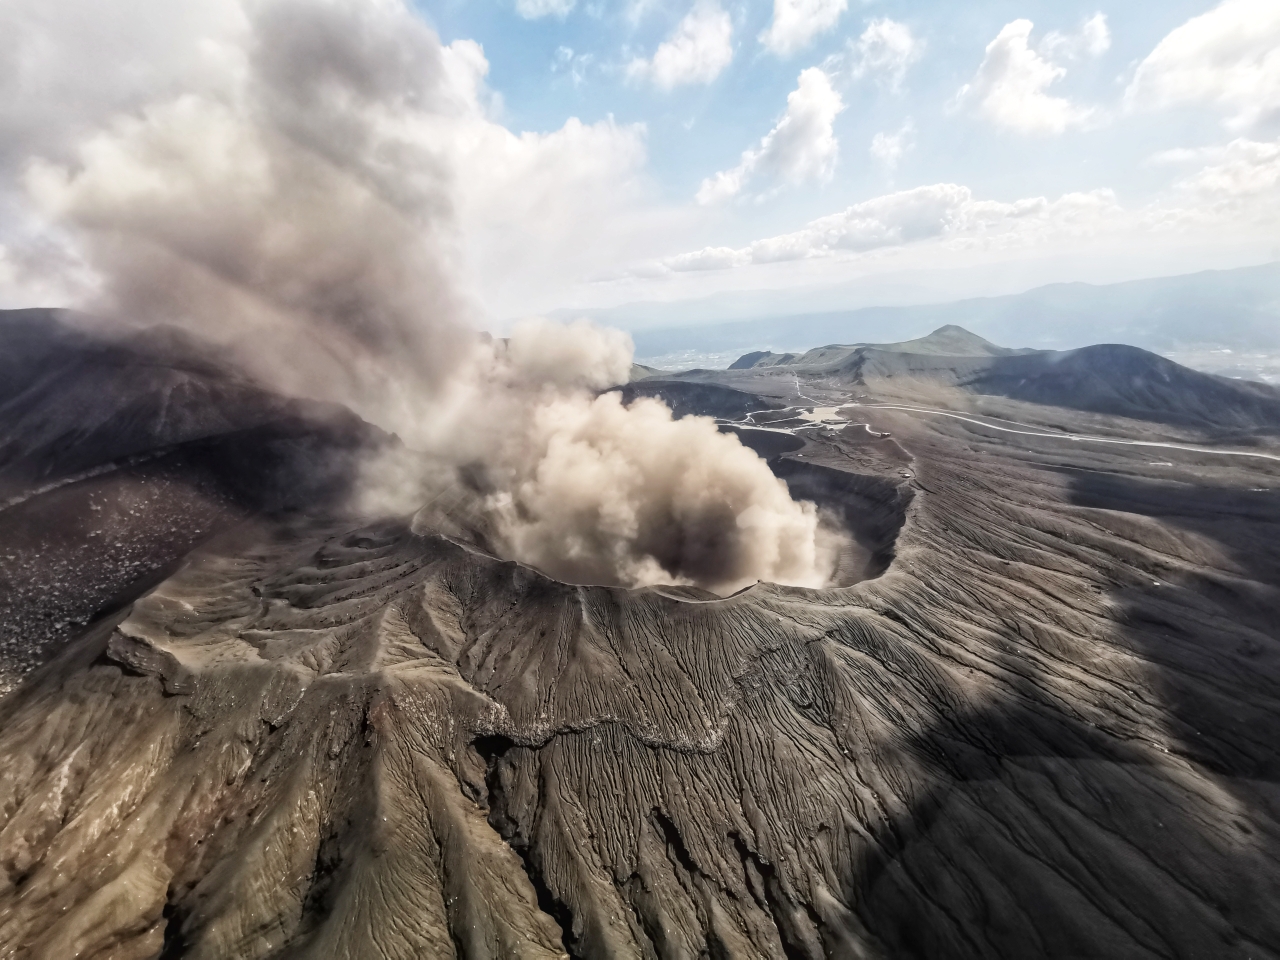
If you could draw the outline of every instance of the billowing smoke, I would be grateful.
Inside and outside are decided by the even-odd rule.
[[[450,396],[438,404],[437,433],[420,437],[420,445],[463,466],[479,499],[491,542],[500,551],[569,581],[624,584],[692,583],[724,593],[762,579],[807,586],[822,586],[835,560],[813,504],[795,502],[761,458],[703,416],[674,420],[668,406],[644,397],[624,407],[618,393],[597,390],[626,381],[631,365],[631,338],[581,321],[565,325],[530,319],[517,325],[508,342],[496,341],[474,374],[451,383]],[[374,468],[371,492],[385,497],[393,466]],[[428,486],[427,494],[409,487],[408,503],[438,495]]]
[[[626,408],[614,392],[589,400],[558,397],[534,408],[530,433],[521,437],[501,491],[488,500],[509,553],[576,583],[606,580],[630,584],[686,582],[726,591],[762,578],[819,587],[825,578],[817,539],[817,519],[813,504],[797,504],[757,455],[701,417],[673,421],[669,409],[658,401],[642,397]]]
[[[405,10],[385,2],[275,0],[245,5],[245,33],[228,49],[225,82],[198,94],[183,94],[124,115],[81,143],[74,167],[35,162],[25,172],[28,189],[44,210],[79,229],[90,260],[105,280],[96,311],[133,321],[186,324],[239,350],[254,371],[295,392],[330,394],[371,413],[389,405],[388,391],[430,392],[467,346],[461,296],[451,278],[458,273],[450,205],[448,123],[463,110],[452,91],[458,56]]]
[[[369,464],[366,503],[386,508],[465,497],[495,549],[569,580],[623,584],[694,583],[722,591],[763,579],[817,587],[829,569],[813,504],[796,503],[759,457],[700,417],[674,421],[664,405],[645,399],[624,408],[617,395],[598,391],[626,380],[632,363],[629,337],[588,325],[525,321],[504,341],[475,336],[454,205],[460,179],[485,140],[475,107],[483,60],[473,43],[445,45],[398,0],[246,0],[219,46],[220,78],[117,115],[79,142],[72,162],[35,160],[25,170],[26,189],[41,209],[70,232],[101,280],[93,309],[131,322],[183,324],[236,349],[251,372],[290,392],[344,401],[430,458]]]

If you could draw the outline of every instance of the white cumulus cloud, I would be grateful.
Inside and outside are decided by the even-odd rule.
[[[1280,5],[1272,0],[1226,0],[1211,11],[1191,19],[1168,34],[1140,64],[1126,92],[1126,104],[1131,108],[1163,108],[1183,104],[1214,104],[1228,111],[1227,125],[1239,129],[1280,112]]]
[[[745,151],[737,167],[719,172],[703,181],[697,195],[698,202],[705,205],[727,199],[739,193],[753,177],[763,174],[779,182],[795,184],[810,180],[825,181],[831,177],[838,155],[838,142],[833,129],[835,117],[844,109],[844,103],[825,72],[816,67],[804,70],[799,75],[796,89],[789,94],[785,115],[756,147]]]
[[[953,184],[938,184],[890,194],[854,205],[839,213],[813,221],[799,231],[755,242],[749,247],[753,262],[803,258],[826,255],[839,251],[862,252],[880,247],[902,244],[938,236],[956,221],[966,204],[972,202],[970,189]]]
[[[893,169],[914,144],[914,123],[909,117],[898,130],[892,133],[882,131],[875,134],[870,145],[870,152],[872,156],[887,167]]]
[[[1146,242],[1173,237],[1268,238],[1280,227],[1280,140],[1235,139],[1226,144],[1191,150],[1166,151],[1153,157],[1152,162],[1197,164],[1198,169],[1177,181],[1145,206],[1125,208],[1111,189],[1103,188],[1065,194],[1053,199],[1041,196],[1008,201],[981,199],[967,186],[953,183],[930,184],[877,197],[809,222],[797,230],[757,240],[741,247],[709,247],[651,261],[631,270],[631,276],[653,278],[700,271],[721,271],[789,261],[854,259],[919,247],[928,258],[966,251],[1000,252],[1088,244]]]
[[[516,12],[525,19],[537,19],[548,16],[554,16],[562,19],[572,11],[576,4],[576,0],[516,0]]]
[[[1075,59],[1081,56],[1099,57],[1111,47],[1111,37],[1106,15],[1099,12],[1086,20],[1077,34],[1066,34],[1056,31],[1052,31],[1044,37],[1040,45],[1041,52],[1050,59],[1060,58]]]
[[[678,86],[712,81],[729,65],[733,56],[731,18],[714,0],[700,0],[679,23],[670,37],[661,43],[651,59],[635,58],[627,65],[627,75],[633,79],[649,79],[660,89],[668,91]]]
[[[992,247],[1016,247],[1064,236],[1087,236],[1106,225],[1123,221],[1124,213],[1112,191],[1105,189],[1063,195],[1054,201],[1041,196],[1009,202],[976,199],[969,187],[944,182],[901,191],[864,201],[840,212],[812,221],[797,231],[758,240],[742,248],[710,247],[662,259],[634,272],[638,276],[729,269],[769,263],[856,255],[935,240],[959,248],[981,245]]]
[[[1064,68],[1046,59],[1030,47],[1029,40],[1033,25],[1030,20],[1020,19],[1007,24],[987,47],[984,59],[973,80],[959,91],[956,103],[973,105],[981,116],[998,126],[1026,134],[1058,135],[1070,127],[1082,125],[1093,115],[1094,111],[1048,93],[1048,88],[1067,74]]]
[[[899,87],[908,69],[923,56],[924,41],[914,37],[908,25],[886,18],[871,21],[856,42],[850,42],[850,52],[853,56],[852,73],[855,79],[870,75],[882,78],[893,90]]]
[[[1217,208],[1224,204],[1235,206],[1242,204],[1254,204],[1260,199],[1274,209],[1280,205],[1280,140],[1259,142],[1240,137],[1215,152],[1214,162],[1179,183],[1178,188],[1183,192]]]
[[[779,56],[789,56],[807,47],[817,35],[833,28],[847,8],[847,0],[775,0],[773,20],[768,28],[758,38],[767,49]]]

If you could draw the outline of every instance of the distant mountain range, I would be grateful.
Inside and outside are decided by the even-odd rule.
[[[1105,285],[1065,283],[1042,286],[1020,294],[914,306],[876,306],[833,312],[767,315],[735,321],[652,328],[678,312],[671,304],[630,305],[609,310],[569,312],[633,330],[637,357],[649,362],[678,353],[744,353],[752,351],[800,352],[822,344],[905,340],[946,325],[959,325],[994,342],[1044,349],[1066,349],[1098,343],[1124,343],[1163,353],[1209,346],[1233,350],[1280,351],[1280,263]],[[689,304],[684,304],[677,314],[687,316]]]
[[[948,324],[919,339],[900,343],[833,345],[815,348],[802,354],[759,352],[746,354],[730,365],[728,372],[771,372],[860,389],[900,391],[906,381],[908,395],[923,395],[924,391],[951,390],[1082,411],[1215,430],[1274,431],[1280,427],[1280,388],[1198,372],[1146,350],[1123,344],[1098,344],[1067,351],[1002,348],[960,327]]]

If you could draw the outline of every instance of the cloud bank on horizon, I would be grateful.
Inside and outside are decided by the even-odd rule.
[[[423,217],[424,240],[445,253],[472,322],[485,325],[554,308],[695,297],[726,290],[801,287],[875,273],[942,271],[1036,260],[1062,262],[1060,279],[1092,279],[1090,262],[1114,278],[1160,272],[1164,263],[1231,266],[1280,256],[1280,7],[1270,0],[1173,0],[1157,9],[1099,3],[1027,1],[1023,9],[896,0],[506,0],[461,5],[422,0],[410,13],[444,50],[437,65],[386,62],[385,69],[444,71],[443,80],[420,76],[422,85],[448,101],[425,118],[420,103],[370,103],[379,137],[412,153],[368,163],[371,182],[395,173],[408,196],[437,181],[452,224],[448,237],[430,235],[439,221]],[[58,211],[92,209],[94,180],[83,171],[137,160],[119,149],[165,149],[146,137],[187,117],[191,136],[169,147],[200,150],[206,169],[222,161],[215,110],[251,29],[240,4],[133,1],[107,12],[94,4],[0,0],[5,68],[0,74],[0,305],[77,301],[102,284],[101,265],[70,240]],[[390,0],[358,0],[384,12]]]

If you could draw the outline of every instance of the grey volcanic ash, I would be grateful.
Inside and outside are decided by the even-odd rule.
[[[568,579],[611,584],[689,583],[727,591],[760,579],[820,587],[830,568],[813,505],[795,502],[759,457],[704,419],[673,420],[667,408],[647,399],[627,407],[598,391],[626,380],[631,360],[628,337],[582,325],[525,322],[506,343],[475,336],[453,209],[461,148],[475,128],[475,53],[464,45],[446,46],[400,3],[268,1],[239,7],[240,25],[220,39],[223,74],[126,114],[109,116],[72,146],[64,163],[32,157],[25,177],[31,198],[68,232],[100,282],[84,305],[120,323],[179,323],[231,347],[254,376],[287,393],[343,402],[428,455],[414,478],[401,463],[373,463],[366,468],[366,503],[409,509],[455,484],[461,467],[486,477],[479,504],[498,550]]]
[[[764,460],[706,417],[675,418],[663,402],[643,397],[625,406],[617,393],[599,391],[626,380],[633,356],[629,337],[582,322],[566,325],[535,319],[517,324],[509,341],[478,342],[468,360],[402,428],[412,447],[430,452],[433,463],[416,476],[375,461],[365,472],[366,496],[409,505],[440,496],[440,485],[458,487],[458,469],[482,476],[480,511],[487,519],[496,550],[572,582],[634,586],[661,583],[693,584],[726,593],[761,579],[814,588],[827,583],[835,558],[813,503],[795,501]]]
[[[814,504],[795,501],[764,460],[706,417],[674,418],[665,403],[645,397],[624,405],[618,393],[599,391],[624,379],[632,361],[629,337],[580,322],[568,326],[533,319],[517,325],[510,340],[479,344],[469,374],[455,378],[414,435],[411,445],[431,452],[431,460],[416,469],[396,451],[364,470],[366,502],[398,511],[447,495],[442,488],[471,488],[470,513],[480,512],[496,551],[573,582],[636,586],[660,583],[692,584],[727,593],[761,579],[815,588],[826,583],[835,558]],[[458,480],[461,469],[472,482]]]

